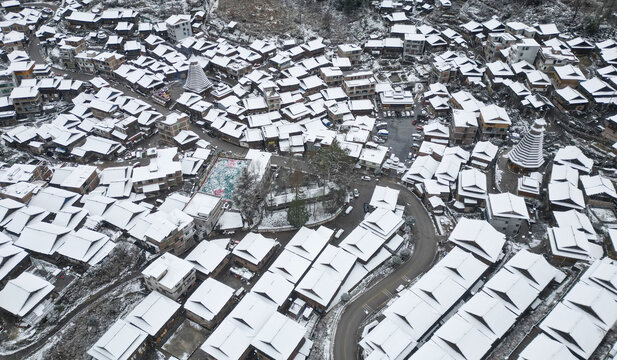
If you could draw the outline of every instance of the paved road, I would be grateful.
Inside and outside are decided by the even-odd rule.
[[[354,360],[358,358],[358,344],[362,330],[361,326],[363,322],[369,315],[365,310],[376,311],[383,307],[391,298],[391,294],[395,294],[398,286],[406,283],[430,269],[437,253],[437,243],[439,239],[427,212],[418,199],[408,190],[383,178],[379,184],[402,190],[398,199],[406,204],[407,212],[416,218],[416,224],[414,228],[415,246],[414,251],[410,259],[381,281],[366,291],[352,302],[347,305],[337,326],[334,342],[334,360]]]

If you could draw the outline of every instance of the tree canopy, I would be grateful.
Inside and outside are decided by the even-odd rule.
[[[255,217],[258,213],[260,198],[259,183],[257,175],[245,168],[238,179],[235,186],[232,196],[232,200],[235,208],[237,208],[249,226],[253,225]]]
[[[305,201],[303,199],[295,198],[291,203],[287,210],[287,219],[291,226],[298,228],[302,227],[309,219],[309,214],[307,209],[305,205]]]
[[[343,189],[349,189],[351,182],[351,177],[354,167],[354,162],[352,158],[348,156],[348,150],[341,148],[337,141],[335,141],[329,146],[320,148],[317,152],[309,157],[308,161],[311,171],[318,175],[327,182],[333,182]]]

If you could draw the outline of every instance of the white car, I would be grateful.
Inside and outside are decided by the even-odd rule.
[[[359,197],[359,193],[358,189],[354,189],[353,192],[355,198],[358,198]]]
[[[360,178],[364,181],[370,181],[371,179],[371,177],[369,176],[365,176],[367,175],[363,176]]]

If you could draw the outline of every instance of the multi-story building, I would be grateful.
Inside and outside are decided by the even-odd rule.
[[[512,35],[508,33],[503,32],[503,33],[489,33],[484,49],[484,54],[487,61],[491,61],[497,59],[499,56],[500,49],[501,50],[511,46],[515,44],[518,39]]]
[[[11,62],[9,67],[9,71],[13,73],[13,81],[15,85],[19,85],[23,79],[33,79],[34,77],[35,61],[18,61],[16,62]]]
[[[362,49],[360,46],[353,44],[342,44],[337,46],[337,55],[340,57],[344,57],[349,58],[352,65],[356,65],[360,62],[360,58],[362,53]]]
[[[13,76],[11,72],[7,70],[2,70],[4,71],[0,71],[0,97],[9,96],[15,86],[15,82]]]
[[[508,59],[510,64],[514,64],[521,61],[526,61],[531,64],[534,64],[538,51],[540,50],[540,46],[537,41],[531,38],[523,38],[518,42],[510,47],[510,51],[508,55]]]
[[[40,92],[36,86],[31,87],[17,87],[13,89],[9,97],[12,103],[17,114],[21,115],[25,115],[39,113],[42,109],[42,100]]]
[[[405,34],[403,46],[403,55],[406,60],[414,56],[421,55],[425,52],[424,51],[426,40],[426,36],[422,34],[411,34],[407,33],[409,34]]]
[[[157,291],[174,300],[176,300],[187,293],[196,280],[196,271],[192,264],[188,261],[169,253],[165,253],[149,265],[146,269],[142,271],[144,282],[147,288],[153,291]]]
[[[375,95],[375,90],[376,80],[372,75],[371,77],[358,79],[348,80],[343,81],[343,89],[347,95],[351,99],[363,99],[370,98]]]
[[[472,111],[467,111],[455,109],[453,111],[453,119],[451,123],[450,134],[452,144],[460,144],[467,145],[472,143],[475,138],[478,128],[477,113]]]
[[[323,67],[319,69],[321,79],[325,82],[328,87],[333,87],[340,86],[343,78],[343,73],[340,68],[334,67]]]
[[[489,194],[486,204],[486,217],[488,222],[497,230],[503,233],[507,236],[514,236],[518,233],[521,226],[525,221],[529,221],[529,214],[523,197],[517,196],[510,193],[501,193],[499,194]]]
[[[175,111],[160,119],[156,122],[156,126],[159,130],[162,140],[170,144],[174,144],[174,137],[179,134],[183,130],[189,130],[189,121],[190,117],[186,114]]]
[[[177,209],[174,209],[168,212],[160,211],[143,216],[138,218],[134,227],[129,230],[129,234],[138,241],[145,247],[156,253],[160,253],[169,252],[178,255],[184,253],[192,243],[191,241],[195,234],[195,229],[193,219],[191,216]]]
[[[481,108],[480,112],[479,122],[480,134],[483,140],[492,137],[505,138],[510,125],[511,125],[511,121],[505,109],[493,104]]]
[[[63,64],[65,68],[73,69],[77,67],[75,57],[80,53],[86,50],[86,45],[85,38],[76,36],[73,36],[62,39],[59,44],[60,57]]]
[[[16,50],[24,50],[25,37],[24,33],[16,31],[12,31],[7,34],[5,34],[2,40],[3,46],[7,53],[10,53]]]
[[[81,165],[73,167],[66,166],[55,170],[52,178],[50,181],[50,185],[57,186],[64,189],[81,194],[87,194],[96,188],[99,183],[99,175],[95,166]]]
[[[537,69],[546,72],[552,72],[555,66],[561,66],[570,64],[573,65],[578,63],[578,58],[568,49],[553,47],[542,47],[538,54],[536,60],[535,65]]]
[[[178,186],[182,184],[182,167],[180,161],[173,161],[169,159],[162,159],[156,158],[151,160],[149,165],[135,168],[132,175],[133,189],[138,193],[143,193],[147,195],[155,195]]]
[[[190,20],[190,15],[184,15],[173,15],[169,17],[166,21],[167,29],[167,34],[171,42],[175,43],[179,41],[192,35],[192,32]]]

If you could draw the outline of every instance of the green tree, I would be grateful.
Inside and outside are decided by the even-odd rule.
[[[259,183],[257,175],[245,168],[236,183],[232,197],[234,207],[239,210],[242,216],[249,226],[253,225],[255,217],[258,213],[260,198],[260,194]]]
[[[390,265],[394,267],[402,264],[402,260],[399,256],[395,255],[391,257],[389,261]]]
[[[348,154],[348,150],[340,147],[339,143],[335,140],[330,146],[320,148],[316,153],[308,157],[307,161],[311,172],[319,177],[323,182],[324,186],[334,183],[344,193],[350,190],[353,171],[355,165],[353,159]],[[330,197],[334,203],[329,206],[336,208],[340,207],[344,201],[344,197],[339,193]]]
[[[307,209],[305,205],[305,201],[296,197],[296,199],[292,201],[287,211],[287,219],[290,224],[295,227],[298,228],[302,227],[309,219],[309,214]]]
[[[340,298],[342,302],[346,303],[347,302],[351,299],[351,297],[349,293],[346,292],[342,294]]]
[[[408,259],[411,254],[411,250],[409,248],[405,248],[401,250],[399,254],[402,259]]]

